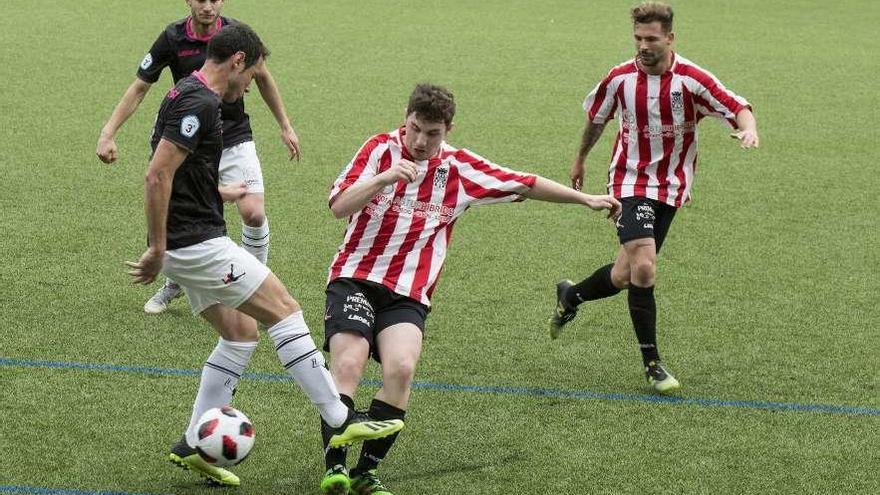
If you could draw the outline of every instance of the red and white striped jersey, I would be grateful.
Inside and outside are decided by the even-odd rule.
[[[444,142],[436,156],[428,160],[416,162],[419,174],[414,182],[399,181],[387,187],[369,201],[367,205],[349,218],[343,241],[329,268],[328,282],[340,277],[362,279],[380,283],[397,293],[428,305],[434,290],[445,259],[453,227],[458,217],[471,206],[520,200],[522,194],[531,188],[536,180],[536,176],[510,170],[495,164],[467,150],[453,148]],[[391,132],[374,136],[365,143],[335,181],[329,196],[330,205],[347,188],[367,180],[384,171],[401,158],[412,160],[403,140],[405,129],[401,128]]]
[[[618,113],[619,129],[614,145],[609,169],[608,192],[617,198],[632,197],[645,197],[678,207],[688,200],[697,162],[697,125],[703,117],[710,116],[725,120],[735,129],[735,115],[744,108],[749,108],[748,102],[728,89],[712,74],[673,52],[673,62],[669,70],[661,75],[650,75],[640,69],[634,58],[617,66],[585,97],[583,107],[592,123],[605,124]]]

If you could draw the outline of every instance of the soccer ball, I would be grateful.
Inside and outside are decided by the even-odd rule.
[[[254,427],[248,418],[241,412],[229,406],[219,408],[213,408],[205,412],[199,419],[197,433],[198,437],[195,449],[203,460],[215,466],[233,466],[244,460],[250,452],[254,443]]]

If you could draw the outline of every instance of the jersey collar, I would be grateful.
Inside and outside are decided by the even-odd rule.
[[[211,32],[203,36],[197,35],[194,29],[193,24],[193,20],[191,16],[187,16],[185,23],[185,31],[186,37],[194,41],[198,41],[207,42],[222,28],[222,19],[219,15],[215,25],[215,29]]]

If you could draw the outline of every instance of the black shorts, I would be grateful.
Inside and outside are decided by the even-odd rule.
[[[369,342],[371,355],[377,362],[381,362],[378,350],[375,344],[375,336],[388,327],[400,323],[411,323],[424,332],[429,307],[413,299],[396,293],[383,285],[366,280],[347,278],[337,278],[329,283],[326,289],[326,304],[324,321],[325,335],[323,350],[329,352],[329,343],[332,336],[340,332],[352,332],[360,334]]]
[[[668,232],[677,210],[675,207],[652,199],[639,197],[620,198],[622,206],[621,215],[616,224],[619,238],[621,245],[633,240],[644,238],[654,238],[656,245],[656,251],[659,252]]]

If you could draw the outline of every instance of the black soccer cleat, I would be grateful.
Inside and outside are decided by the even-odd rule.
[[[574,284],[571,280],[566,280],[559,281],[556,285],[556,305],[551,316],[548,321],[551,339],[557,339],[560,335],[565,324],[574,319],[577,313],[577,307],[569,305],[566,300],[565,296]]]

